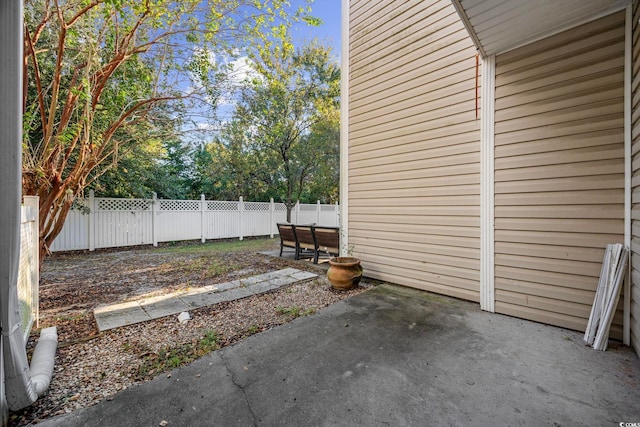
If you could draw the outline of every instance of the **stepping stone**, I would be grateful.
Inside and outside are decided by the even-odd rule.
[[[217,304],[222,302],[231,301],[266,292],[287,285],[317,277],[317,274],[290,268],[284,269],[255,276],[200,288],[128,302],[99,307],[94,310],[94,316],[100,332],[107,330],[177,314],[193,309]]]

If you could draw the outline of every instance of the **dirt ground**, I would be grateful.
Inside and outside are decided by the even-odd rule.
[[[40,328],[56,325],[58,331],[59,343],[52,382],[48,392],[30,407],[11,414],[10,425],[23,426],[108,399],[116,392],[190,362],[207,353],[251,335],[315,312],[319,309],[365,290],[374,284],[365,280],[355,289],[346,292],[333,290],[324,277],[324,271],[312,264],[287,260],[257,253],[278,248],[278,238],[206,243],[184,243],[153,248],[149,247],[74,253],[56,254],[43,261],[40,285]],[[192,320],[182,325],[172,316],[153,321],[98,333],[92,310],[100,305],[126,301],[224,282],[277,270],[290,267],[319,273],[318,279],[293,285],[264,294],[190,311]],[[34,328],[28,346],[28,352],[34,347],[39,331]]]

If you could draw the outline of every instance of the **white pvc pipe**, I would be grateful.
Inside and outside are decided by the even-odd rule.
[[[30,370],[31,372],[31,380],[38,396],[41,396],[48,388],[52,378],[58,337],[56,327],[54,326],[42,330],[31,360]]]

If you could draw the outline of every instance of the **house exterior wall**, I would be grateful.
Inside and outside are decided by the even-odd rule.
[[[437,1],[373,2],[366,0],[349,1],[349,31],[348,182],[348,216],[349,244],[362,260],[367,276],[474,301],[479,301],[480,238],[479,199],[480,184],[479,123],[476,107],[476,50],[449,0]]]
[[[631,290],[630,295],[631,299],[630,306],[630,342],[637,354],[640,354],[640,23],[640,1],[636,0],[633,2],[632,63],[632,115],[631,119],[632,139],[632,222],[631,261]]]
[[[495,133],[495,308],[497,312],[578,330],[586,327],[598,282],[604,249],[607,243],[624,243],[624,75],[625,13],[620,12],[496,57]],[[622,313],[617,314],[611,336],[621,338]]]

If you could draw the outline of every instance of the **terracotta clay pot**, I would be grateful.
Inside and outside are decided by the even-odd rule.
[[[350,289],[355,286],[360,282],[363,273],[363,269],[358,258],[352,257],[336,257],[329,260],[330,266],[327,272],[327,278],[335,289],[344,290]]]

